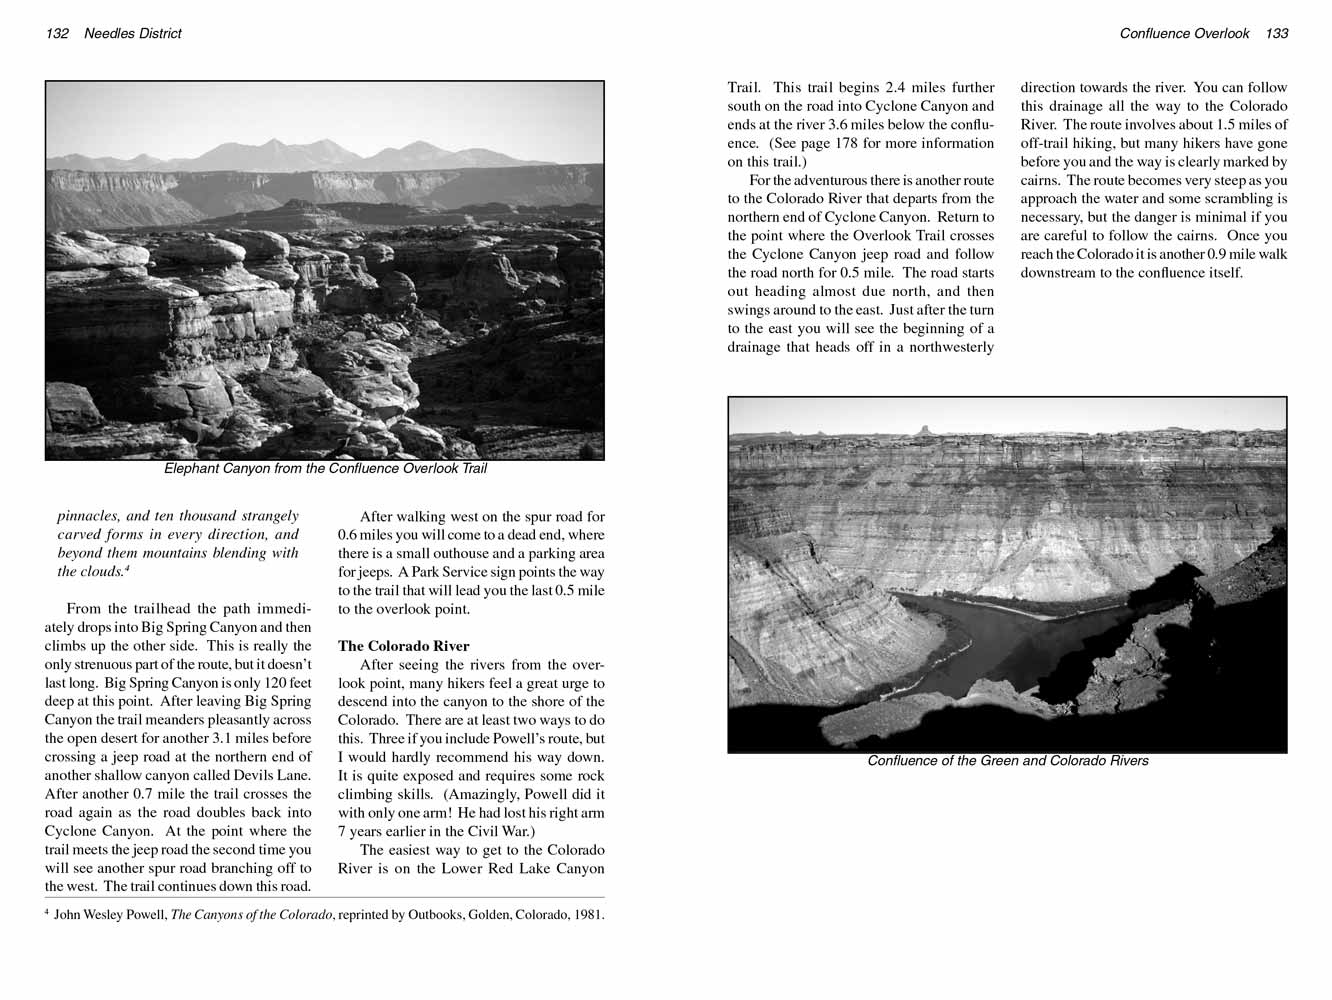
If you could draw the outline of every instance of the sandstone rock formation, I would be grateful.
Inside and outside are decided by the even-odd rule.
[[[604,313],[598,296],[568,296],[551,247],[551,232],[572,232],[574,224],[543,220],[479,231],[414,227],[407,231],[278,233],[248,229],[146,231],[109,236],[87,231],[48,234],[46,248],[48,457],[56,458],[460,458],[578,458],[602,449]],[[569,245],[602,244],[595,220],[579,220]],[[552,289],[561,293],[559,302],[542,299]],[[425,372],[425,397],[414,374]],[[505,251],[524,262],[516,271]],[[430,294],[418,293],[418,275]]]
[[[479,458],[475,445],[457,436],[452,427],[439,430],[418,424],[410,418],[405,417],[393,424],[392,432],[399,440],[405,452],[422,459],[471,460]]]
[[[96,269],[48,270],[46,290],[46,363],[48,380],[86,386],[103,414],[112,419],[147,421],[202,415],[217,416],[219,377],[209,353],[213,332],[207,304],[197,290],[178,281],[149,277],[143,268]]]
[[[821,560],[811,539],[779,522],[755,520],[752,511],[739,507],[732,514],[749,530],[742,538],[733,535],[729,550],[729,696],[732,706],[757,703],[838,704],[869,688],[895,680],[921,667],[930,652],[942,642],[946,633],[935,621],[905,609],[896,599],[862,578],[844,577]]]
[[[1134,624],[1131,635],[1112,657],[1094,660],[1092,675],[1085,689],[1076,699],[1076,712],[1087,715],[1126,711],[1140,708],[1156,700],[1161,694],[1167,680],[1164,665],[1166,654],[1157,637],[1159,630],[1168,625],[1187,626],[1192,618],[1190,605],[1183,605],[1167,612],[1145,616]]]
[[[1252,552],[1286,516],[1286,433],[1167,431],[1113,435],[750,437],[732,439],[729,466],[731,496],[783,512],[812,537],[823,558],[846,573],[865,576],[881,587],[923,593],[942,591],[1047,601],[1072,601],[1139,589],[1184,561],[1208,574],[1232,565]]]
[[[916,729],[929,713],[944,709],[994,707],[1041,719],[1050,719],[1070,714],[1067,706],[1051,706],[1029,693],[1019,694],[1009,682],[981,679],[974,683],[966,695],[958,700],[936,692],[909,695],[870,703],[828,716],[821,722],[820,727],[827,742],[837,746],[846,746],[872,739],[883,739]]]
[[[309,352],[307,358],[310,368],[328,383],[337,395],[358,407],[364,412],[383,420],[402,416],[418,406],[419,389],[408,373],[410,358],[397,348],[385,341],[371,340],[360,343],[344,343]]]
[[[67,233],[51,233],[46,236],[46,269],[57,271],[73,271],[85,268],[111,269],[125,267],[141,267],[148,264],[150,257],[148,251],[140,247],[117,243],[97,233],[86,231],[75,231]]]
[[[827,742],[835,746],[848,746],[873,738],[883,738],[917,728],[928,713],[952,706],[956,700],[940,693],[931,692],[869,703],[830,715],[820,722],[820,728]]]
[[[508,258],[497,252],[474,252],[468,255],[453,282],[453,293],[463,302],[472,306],[483,307],[512,304],[522,293],[522,285]]]
[[[47,382],[45,389],[45,423],[47,431],[78,433],[100,426],[105,421],[85,387],[67,383]]]
[[[192,459],[198,457],[194,445],[173,425],[162,423],[108,424],[78,434],[48,433],[46,444],[47,458],[58,460],[103,460],[126,459],[154,460],[171,459]]]
[[[593,242],[574,244],[565,243],[560,246],[557,260],[559,268],[567,283],[572,297],[596,297],[604,294],[604,256],[598,243]]]
[[[382,299],[377,280],[366,270],[363,257],[354,257],[335,248],[323,251],[329,262],[329,289],[322,302],[322,307],[325,311],[348,314],[358,314],[372,311],[381,304]]]
[[[1287,529],[1282,525],[1273,529],[1272,537],[1256,550],[1253,554],[1234,566],[1202,578],[1195,585],[1217,608],[1254,600],[1275,589],[1285,587],[1287,583]]]
[[[281,289],[293,288],[301,278],[289,261],[291,246],[284,237],[274,232],[251,230],[224,230],[218,233],[219,238],[240,246],[245,250],[245,268],[253,274],[273,282]]]
[[[410,311],[416,307],[419,300],[412,279],[400,271],[390,271],[379,279],[384,309],[392,313]]]

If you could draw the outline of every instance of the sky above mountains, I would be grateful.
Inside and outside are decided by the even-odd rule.
[[[292,145],[273,139],[258,146],[230,142],[221,144],[198,157],[165,160],[144,154],[128,159],[93,157],[77,154],[46,158],[46,168],[106,172],[145,171],[238,171],[243,172],[374,171],[399,171],[521,166],[541,162],[517,159],[496,151],[478,148],[450,151],[419,141],[398,149],[386,148],[369,157],[363,157],[328,139],[308,144]]]
[[[196,158],[225,142],[261,146],[275,138],[299,147],[329,139],[362,158],[422,141],[450,152],[477,148],[500,152],[519,161],[598,164],[603,158],[603,85],[599,82],[333,82],[77,81],[46,84],[47,158],[77,154],[128,160],[142,154],[166,160]]]
[[[729,433],[866,434],[914,434],[926,425],[936,434],[1001,434],[1055,432],[1107,433],[1180,427],[1195,430],[1279,430],[1287,427],[1284,397],[731,397]]]

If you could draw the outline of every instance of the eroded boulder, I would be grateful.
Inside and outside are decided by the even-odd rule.
[[[162,460],[167,459],[193,459],[198,456],[194,444],[184,438],[171,423],[149,423],[131,424],[122,423],[105,425],[77,434],[51,433],[46,436],[46,458],[54,460],[75,460],[92,461],[120,459]]]
[[[116,242],[100,234],[85,230],[67,232],[47,234],[45,245],[45,265],[47,270],[74,270],[88,268],[109,269],[123,267],[145,267],[150,259],[149,251],[142,247]]]
[[[238,244],[220,239],[210,234],[187,234],[169,240],[159,245],[152,253],[153,258],[163,268],[213,267],[240,263],[245,259],[246,250]]]
[[[366,271],[360,258],[351,258],[347,253],[336,250],[325,250],[329,262],[328,279],[328,290],[323,302],[323,308],[331,312],[349,314],[357,314],[373,310],[380,304],[381,298],[378,281]]]
[[[295,410],[320,398],[333,396],[332,390],[324,380],[312,372],[304,369],[281,370],[268,369],[253,374],[243,382],[245,390],[261,404],[273,419],[287,421]]]
[[[261,278],[272,282],[278,287],[285,290],[293,288],[301,278],[288,259],[290,245],[286,238],[276,233],[259,230],[223,230],[218,234],[220,238],[241,246],[246,252],[245,269]]]
[[[45,388],[45,425],[47,431],[75,433],[99,426],[105,421],[88,391],[84,386],[60,382],[47,382]]]
[[[310,368],[328,383],[337,396],[353,404],[366,414],[384,420],[400,416],[418,406],[419,388],[409,373],[410,358],[398,348],[382,340],[371,340],[356,344],[337,344],[327,349],[311,352],[308,359]]]
[[[604,254],[599,244],[591,241],[560,246],[558,258],[558,266],[568,288],[569,297],[577,299],[603,296],[604,292],[605,277],[604,270]]]
[[[523,293],[523,286],[507,257],[502,254],[491,252],[476,252],[469,255],[460,272],[453,280],[453,296],[459,301],[483,306],[512,302]]]
[[[367,418],[359,408],[330,394],[295,406],[289,414],[290,426],[265,442],[259,457],[272,458],[289,458],[315,460],[342,457],[372,460],[392,458],[402,450],[401,444],[381,420]]]
[[[401,443],[404,451],[418,458],[430,460],[473,460],[478,457],[475,446],[470,442],[454,434],[421,425],[405,416],[393,424],[390,430]]]
[[[408,275],[395,271],[391,271],[379,278],[379,286],[381,290],[385,309],[393,313],[404,312],[417,306],[418,297],[414,283]]]

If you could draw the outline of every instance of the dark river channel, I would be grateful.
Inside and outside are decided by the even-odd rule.
[[[1164,600],[1131,607],[1121,606],[1045,621],[1016,612],[938,597],[901,595],[913,604],[946,616],[970,636],[972,645],[925,672],[923,677],[901,679],[894,684],[869,693],[874,698],[887,694],[938,692],[958,699],[966,694],[976,679],[1009,680],[1019,693],[1033,687],[1051,674],[1065,656],[1082,650],[1086,642],[1120,625],[1127,625],[1148,614],[1168,609],[1177,601]]]

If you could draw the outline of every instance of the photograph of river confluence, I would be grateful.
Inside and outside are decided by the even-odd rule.
[[[728,743],[730,752],[1287,752],[1287,437],[1285,397],[732,397],[728,444]]]

